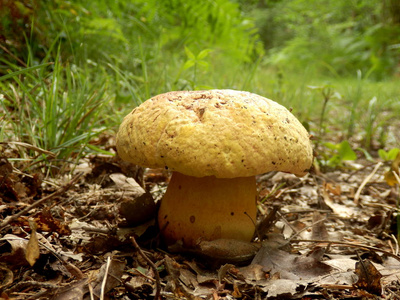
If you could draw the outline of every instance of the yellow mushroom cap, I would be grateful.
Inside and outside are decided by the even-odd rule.
[[[292,173],[298,176],[304,176],[311,166],[313,158],[312,148],[308,132],[291,112],[281,105],[271,100],[252,93],[232,90],[208,90],[204,91],[180,91],[170,92],[156,96],[144,102],[124,118],[117,135],[117,152],[122,159],[145,167],[166,167],[170,170],[197,177],[212,176],[219,178],[247,177],[271,171],[280,171]]]

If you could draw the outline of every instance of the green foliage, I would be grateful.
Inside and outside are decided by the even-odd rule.
[[[343,118],[337,120],[343,124],[346,124],[346,137],[349,139],[358,133],[362,135],[362,145],[365,149],[370,150],[374,148],[383,148],[389,138],[393,142],[394,137],[391,132],[390,127],[396,127],[400,107],[399,96],[395,90],[396,81],[383,83],[377,83],[363,78],[360,71],[356,79],[351,79],[339,80],[337,86],[340,86],[342,96],[341,107],[351,108],[342,114]]]
[[[340,143],[336,144],[326,142],[323,144],[326,148],[325,151],[326,151],[323,155],[327,159],[322,161],[323,165],[325,166],[334,168],[343,166],[343,162],[346,161],[356,160],[357,156],[347,140],[345,140]]]
[[[100,73],[96,78],[88,78],[86,73],[75,65],[63,63],[60,57],[56,55],[54,64],[45,64],[16,71],[0,78],[0,84],[3,80],[1,88],[4,92],[3,97],[0,101],[0,109],[8,112],[1,121],[3,140],[15,140],[27,143],[39,148],[52,151],[60,160],[80,157],[82,151],[90,152],[89,141],[105,129],[103,123],[105,119],[103,107],[110,99],[105,93],[107,83]],[[13,81],[4,84],[4,78],[12,77]],[[12,69],[20,69],[14,65],[8,65]],[[101,68],[96,71],[101,72]]]
[[[323,139],[322,138],[324,135],[326,125],[326,120],[327,106],[330,100],[334,98],[340,98],[340,94],[339,96],[338,93],[334,91],[332,86],[330,85],[324,85],[322,86],[308,86],[309,89],[320,92],[323,100],[322,105],[321,111],[318,124],[318,141],[316,145],[317,148],[319,143],[319,141]]]
[[[388,151],[383,150],[385,149],[380,149],[378,150],[378,154],[381,159],[385,161],[394,161],[399,153],[400,151],[400,149],[398,148],[393,148]]]
[[[112,101],[118,116],[122,116],[134,107],[153,95],[172,90],[204,88],[245,84],[255,72],[251,63],[260,57],[262,50],[254,24],[243,16],[238,5],[227,0],[190,1],[176,0],[165,1],[123,0],[110,1],[106,0],[90,1],[73,0],[37,1],[26,0],[16,1],[0,0],[7,9],[0,12],[2,35],[8,41],[0,49],[0,90],[0,113],[7,112],[0,120],[2,127],[1,133],[2,140],[18,140],[55,153],[58,159],[78,158],[97,149],[88,143],[107,127],[115,129],[122,117],[109,118],[111,109],[104,104]],[[241,80],[241,71],[248,68],[251,72]],[[219,76],[227,67],[231,69],[228,76]]]
[[[396,131],[399,125],[400,105],[397,80],[386,77],[396,72],[400,41],[398,24],[383,4],[391,0],[330,1],[326,0],[276,0],[272,1],[256,0],[209,0],[203,1],[185,0],[83,1],[0,0],[0,33],[6,42],[0,45],[0,78],[0,137],[5,140],[23,141],[56,152],[60,158],[73,158],[98,150],[87,142],[107,127],[113,135],[123,115],[153,95],[172,90],[227,88],[252,91],[293,108],[293,112],[317,139],[315,145],[321,156],[321,162],[328,166],[341,166],[349,151],[342,143],[329,147],[324,143],[331,139],[333,134],[352,143],[366,153],[372,149],[395,147],[399,143]],[[71,133],[67,122],[76,129]],[[111,112],[118,115],[111,119]]]
[[[191,89],[196,89],[196,85],[197,79],[198,68],[202,68],[206,70],[208,70],[209,66],[209,64],[205,59],[209,54],[213,50],[209,49],[205,49],[201,51],[196,55],[192,52],[190,50],[188,47],[185,47],[185,52],[187,56],[187,59],[183,66],[183,70],[193,69],[193,78],[191,81]]]
[[[358,70],[369,77],[381,80],[397,71],[400,39],[400,27],[396,20],[387,16],[396,13],[391,11],[385,0],[361,0],[357,1],[339,0],[334,1],[324,0],[278,0],[276,1],[258,1],[250,5],[245,1],[241,1],[243,6],[253,15],[260,30],[260,35],[270,55],[267,60],[270,64],[295,70],[300,70],[306,67],[312,67],[326,74],[330,73],[335,76],[352,75]]]

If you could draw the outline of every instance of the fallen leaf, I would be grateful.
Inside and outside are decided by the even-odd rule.
[[[271,280],[261,287],[262,290],[268,293],[268,298],[281,297],[283,298],[281,299],[290,299],[292,295],[293,296],[299,293],[300,290],[305,290],[307,286],[307,283],[300,280],[296,281],[287,279],[277,279],[275,280]]]
[[[124,174],[120,173],[114,173],[109,175],[111,179],[116,185],[117,188],[121,190],[125,193],[133,194],[134,195],[139,196],[145,193],[145,191],[134,179],[130,177],[126,177]]]
[[[271,274],[279,273],[281,279],[297,280],[306,279],[311,279],[319,277],[319,276],[329,274],[332,269],[331,267],[312,256],[298,255],[293,254],[274,248],[263,245],[252,261],[252,264],[258,264],[263,266],[263,271],[268,272]]]
[[[28,242],[27,240],[12,234],[7,234],[0,240],[7,241],[7,244],[1,246],[1,250],[2,255],[0,257],[0,262],[5,262],[10,263],[14,267],[18,267],[23,265],[27,265],[27,262],[25,258],[25,250],[27,246]]]
[[[231,269],[235,267],[234,265],[230,264],[226,264],[224,265],[223,265],[219,268],[218,273],[218,279],[221,284],[223,280],[229,271]]]
[[[88,291],[87,283],[89,278],[85,278],[78,281],[74,281],[66,286],[61,287],[57,290],[55,295],[50,299],[53,300],[61,300],[70,299],[79,300],[83,299],[84,294]]]
[[[256,264],[250,264],[250,265],[243,267],[239,268],[240,272],[243,276],[245,278],[245,282],[249,284],[257,283],[266,281],[266,272],[263,271],[263,266]]]
[[[29,220],[29,224],[31,229],[31,234],[27,245],[25,251],[25,255],[26,259],[31,266],[33,266],[40,255],[40,251],[39,244],[36,231],[37,227],[36,223],[32,220]]]
[[[10,269],[5,266],[1,265],[0,266],[0,290],[1,290],[5,287],[13,283],[14,278],[13,273]]]
[[[325,182],[324,187],[325,189],[334,195],[338,196],[341,195],[341,188],[340,184],[326,183]]]
[[[40,231],[49,232],[56,232],[62,236],[69,235],[71,234],[71,231],[67,224],[61,222],[53,217],[50,210],[48,208],[44,208],[38,213],[34,216],[34,219],[37,225],[37,227]]]
[[[153,287],[151,283],[150,285],[150,280],[143,276],[134,276],[129,279],[129,280],[125,285],[130,292],[140,297],[141,298],[148,298],[153,291]]]
[[[14,188],[14,183],[9,177],[1,176],[0,174],[0,199],[5,201],[8,202],[19,201],[18,194],[18,193]]]
[[[316,210],[313,214],[313,223],[312,228],[311,239],[316,240],[329,240],[329,235],[325,225],[326,215],[321,213],[317,211]]]
[[[18,200],[19,198],[20,200],[26,198],[28,194],[27,193],[28,190],[22,182],[15,182],[14,185],[14,189],[18,196]]]
[[[7,159],[6,157],[0,157],[0,176],[4,178],[6,178],[12,173],[13,169],[12,165],[11,164]],[[0,179],[0,188],[1,186],[2,181]]]
[[[382,288],[381,281],[382,275],[371,262],[369,259],[365,259],[360,261],[356,262],[355,268],[355,272],[358,276],[358,281],[353,285],[360,289],[366,290],[366,291],[376,295],[382,295]]]
[[[108,263],[103,264],[97,277],[95,281],[90,283],[93,287],[93,291],[96,296],[100,298],[101,292],[103,287],[102,286],[104,278],[106,275],[106,282],[104,288],[104,292],[107,293],[112,289],[120,284],[122,275],[125,267],[127,263],[116,259],[111,259],[109,265],[107,266]]]
[[[185,285],[195,280],[194,277],[189,280],[187,272],[183,276],[182,270],[183,270],[182,266],[173,259],[168,256],[165,256],[164,265],[166,270],[168,274],[167,279],[168,284],[167,285],[166,290],[171,292],[177,297],[188,299],[192,298],[192,290]]]

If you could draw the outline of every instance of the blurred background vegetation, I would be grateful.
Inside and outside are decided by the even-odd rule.
[[[398,83],[400,72],[400,2],[396,0],[175,0],[101,0],[91,1],[69,0],[0,0],[0,100],[0,140],[15,140],[53,151],[59,159],[78,158],[87,153],[107,150],[92,141],[106,132],[112,136],[117,129],[122,117],[136,105],[156,94],[172,90],[230,88],[254,92],[293,108],[293,112],[316,137],[318,145],[328,141],[338,144],[348,139],[354,147],[369,151],[399,146],[400,106]]]

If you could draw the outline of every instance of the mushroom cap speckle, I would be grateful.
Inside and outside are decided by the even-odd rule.
[[[175,91],[156,96],[144,102],[125,117],[118,131],[116,144],[118,153],[122,159],[142,166],[154,168],[163,167],[194,177],[213,176],[220,178],[248,177],[271,171],[280,171],[292,173],[298,176],[306,175],[312,164],[313,156],[309,134],[299,121],[283,106],[271,100],[252,93],[232,90],[207,90],[205,91]]]

